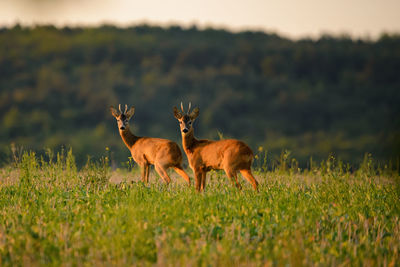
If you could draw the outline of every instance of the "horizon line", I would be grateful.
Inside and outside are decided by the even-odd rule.
[[[363,35],[357,34],[352,34],[345,31],[340,32],[328,31],[321,31],[317,34],[302,34],[298,36],[293,36],[292,34],[283,32],[276,29],[264,29],[263,27],[249,26],[232,27],[222,24],[208,23],[202,24],[195,22],[185,23],[181,23],[173,21],[167,22],[152,22],[147,20],[143,20],[136,22],[124,22],[124,23],[106,20],[94,23],[90,22],[85,23],[81,22],[74,23],[62,22],[64,23],[37,22],[27,23],[16,20],[14,23],[4,23],[0,24],[0,28],[12,29],[17,26],[20,26],[26,28],[33,28],[47,26],[52,26],[58,29],[67,28],[98,28],[106,26],[112,26],[120,29],[124,29],[141,26],[158,27],[165,29],[175,27],[179,27],[185,30],[188,30],[192,28],[196,28],[199,30],[205,30],[209,29],[216,30],[220,30],[232,33],[240,33],[247,32],[262,33],[268,35],[275,35],[281,38],[295,41],[304,40],[318,40],[325,37],[341,38],[345,38],[353,40],[376,41],[385,36],[394,36],[392,37],[400,36],[400,31],[386,31],[384,30],[374,36],[369,33]]]

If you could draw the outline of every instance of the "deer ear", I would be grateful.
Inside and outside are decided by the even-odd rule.
[[[179,120],[180,119],[181,119],[183,115],[182,114],[177,107],[174,106],[173,109],[174,117]]]
[[[111,114],[115,117],[118,117],[120,114],[120,112],[116,110],[113,106],[110,106],[110,110]]]
[[[192,121],[193,120],[194,120],[198,117],[199,113],[199,109],[197,106],[189,115]]]
[[[134,115],[135,109],[133,106],[126,112],[125,116],[126,115],[128,119],[132,117]]]

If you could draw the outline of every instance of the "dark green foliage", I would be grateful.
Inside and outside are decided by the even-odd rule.
[[[355,40],[325,36],[316,41],[308,40],[291,41],[275,35],[258,32],[232,33],[222,30],[170,27],[164,28],[143,25],[129,28],[106,26],[95,28],[57,28],[50,26],[30,28],[17,27],[0,30],[0,155],[3,162],[10,158],[10,143],[36,150],[40,154],[43,147],[55,148],[62,145],[73,148],[80,166],[86,162],[86,155],[101,155],[107,145],[111,150],[111,161],[122,162],[129,155],[118,135],[115,123],[108,110],[109,105],[127,104],[136,106],[136,113],[133,119],[134,131],[140,135],[169,138],[180,142],[177,124],[172,115],[172,106],[189,101],[200,108],[201,113],[195,130],[198,137],[218,139],[218,130],[226,136],[245,140],[253,147],[264,145],[275,158],[285,149],[290,149],[303,165],[311,156],[315,159],[326,158],[330,152],[351,163],[360,162],[365,152],[371,152],[378,160],[399,158],[400,152],[400,111],[400,36],[384,36],[377,41]]]

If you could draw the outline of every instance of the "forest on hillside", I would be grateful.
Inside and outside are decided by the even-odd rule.
[[[17,25],[11,28],[0,28],[0,163],[10,162],[12,147],[31,149],[43,154],[46,148],[57,150],[71,147],[79,164],[84,164],[88,156],[100,157],[108,146],[113,161],[119,164],[126,161],[129,155],[118,133],[115,120],[109,112],[109,105],[127,104],[135,106],[136,111],[131,123],[133,131],[138,135],[168,138],[181,143],[178,124],[172,114],[172,107],[191,101],[192,105],[200,107],[200,115],[195,124],[196,137],[213,139],[234,137],[248,142],[257,154],[260,146],[268,152],[268,160],[273,161],[286,148],[304,165],[311,158],[317,160],[326,159],[331,153],[342,160],[355,164],[361,161],[366,152],[381,161],[398,160],[400,155],[400,35],[384,35],[378,40],[358,40],[347,37],[322,36],[317,40],[308,39],[292,40],[273,34],[249,31],[236,33],[217,29],[184,28],[173,26],[167,28],[143,25],[121,28],[109,25],[89,28],[58,28],[51,26],[21,27]]]

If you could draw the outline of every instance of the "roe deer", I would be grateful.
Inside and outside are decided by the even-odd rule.
[[[130,107],[129,111],[127,105],[125,105],[125,111],[121,112],[121,105],[119,105],[119,112],[111,106],[110,109],[112,115],[116,118],[120,135],[121,135],[122,139],[130,151],[133,159],[141,168],[141,178],[144,183],[148,183],[149,175],[149,168],[151,164],[155,166],[155,170],[166,183],[168,185],[171,180],[166,170],[171,167],[190,185],[190,180],[188,175],[183,169],[181,165],[182,161],[182,154],[180,149],[176,143],[166,139],[135,136],[129,129],[129,121],[134,113],[134,107]]]
[[[195,108],[191,113],[190,110],[191,105],[189,102],[189,107],[187,113],[184,112],[182,102],[181,105],[182,113],[175,106],[173,109],[174,117],[179,121],[182,138],[183,147],[188,159],[190,166],[194,172],[195,176],[196,190],[201,191],[205,190],[207,172],[213,169],[223,169],[232,182],[236,183],[236,188],[242,188],[237,179],[237,172],[240,172],[252,185],[257,192],[258,183],[251,172],[251,166],[253,158],[253,152],[244,142],[233,139],[222,140],[218,141],[206,140],[199,140],[194,137],[193,121],[199,116],[199,108]]]

